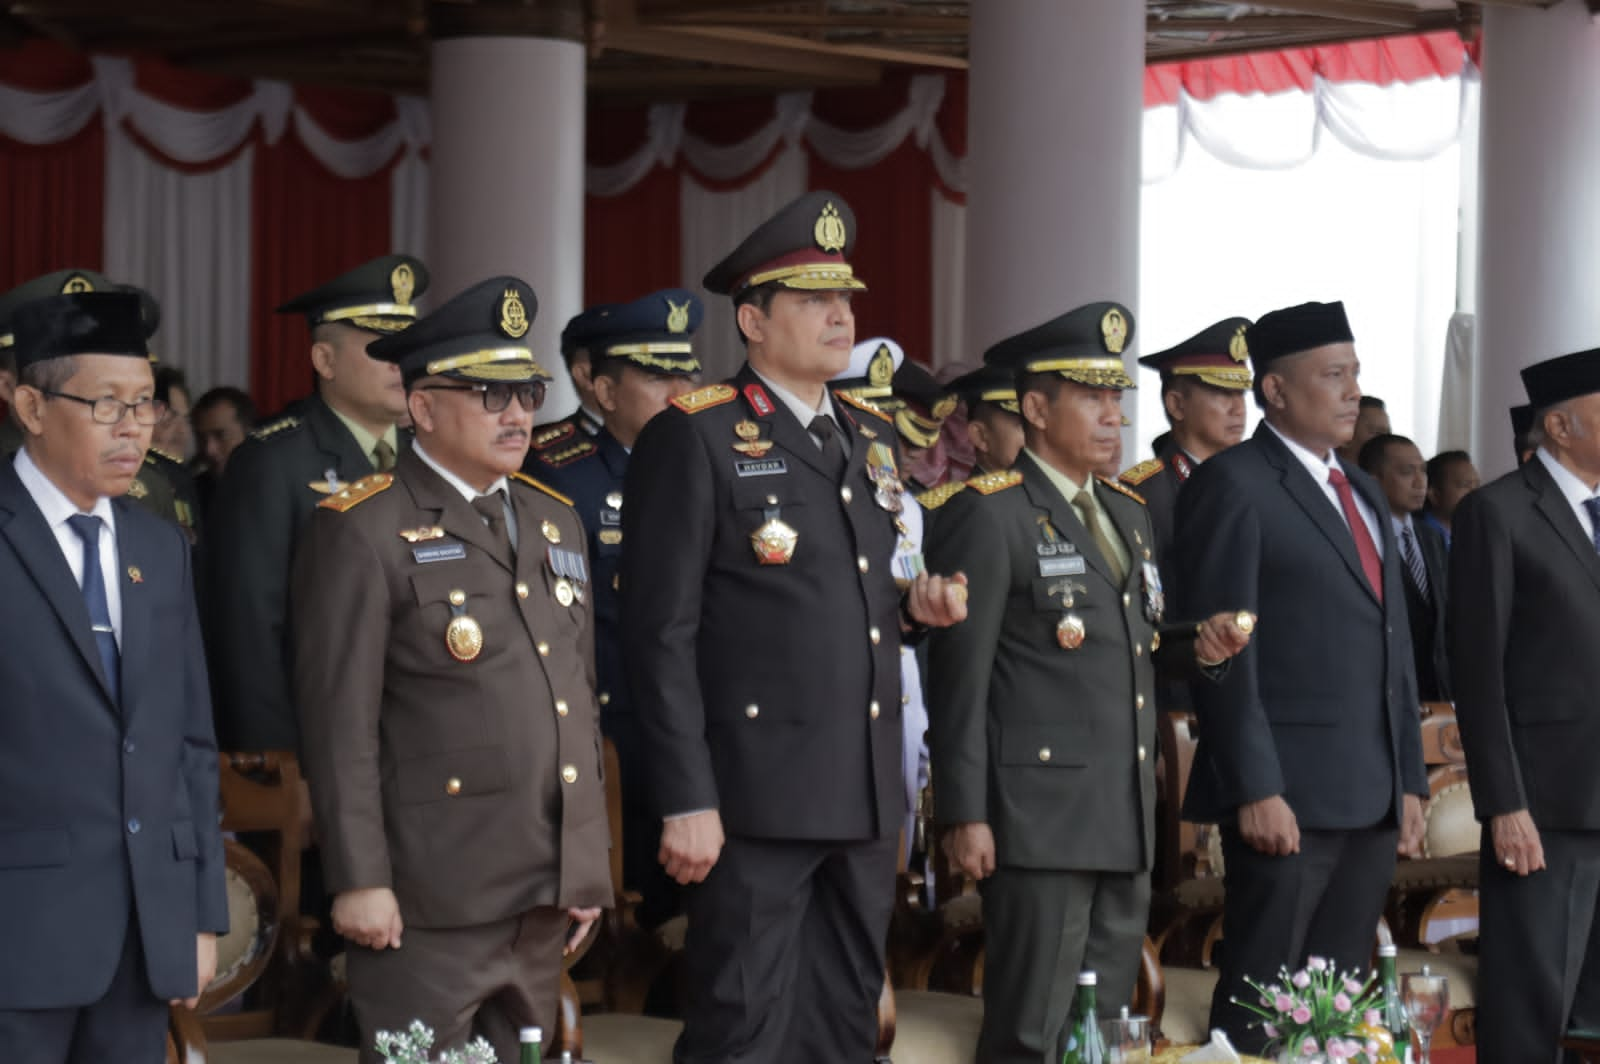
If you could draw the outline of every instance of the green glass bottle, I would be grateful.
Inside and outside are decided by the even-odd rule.
[[[1069,1020],[1069,1030],[1062,1064],[1105,1064],[1108,1058],[1100,1029],[1096,1001],[1097,976],[1093,971],[1082,971],[1077,979],[1077,993]]]
[[[520,1050],[520,1064],[542,1064],[541,1057],[542,1029],[538,1027],[522,1027],[519,1032]]]
[[[1378,965],[1381,990],[1381,1009],[1383,1025],[1392,1036],[1395,1058],[1403,1064],[1412,1064],[1411,1033],[1399,989],[1397,973],[1396,947],[1392,944],[1380,944],[1378,951]]]

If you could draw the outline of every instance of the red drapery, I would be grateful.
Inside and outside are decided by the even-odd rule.
[[[680,200],[678,170],[658,167],[624,195],[612,197],[586,196],[584,305],[632,300],[647,292],[677,285],[680,280]],[[623,160],[645,136],[647,113],[643,107],[592,109],[587,128],[587,159],[594,165],[609,165]]]
[[[0,293],[52,270],[73,267],[98,270],[102,266],[104,239],[104,132],[98,118],[73,137],[54,145],[26,146],[0,136],[0,231],[6,235],[0,250]]]

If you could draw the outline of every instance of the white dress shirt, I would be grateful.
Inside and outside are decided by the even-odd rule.
[[[518,543],[515,509],[510,503],[508,480],[503,474],[481,493],[455,474],[441,465],[427,453],[420,444],[414,441],[411,448],[421,460],[460,494],[470,506],[478,496],[501,492],[508,536],[513,545]]]
[[[1541,446],[1535,452],[1550,474],[1589,538],[1593,542],[1595,531],[1593,521],[1584,505],[1585,500],[1596,497],[1600,493],[1592,492],[1581,478],[1561,464],[1548,450]]]
[[[1319,486],[1341,520],[1349,527],[1344,510],[1329,476],[1330,469],[1337,467],[1349,478],[1335,452],[1330,450],[1326,456],[1319,456],[1285,435],[1269,422],[1263,423],[1283,442]],[[1380,559],[1384,556],[1384,543],[1379,516],[1367,503],[1361,492],[1355,490],[1352,483],[1352,496],[1365,524]]]
[[[68,519],[83,512],[36,466],[25,448],[18,451],[14,460],[15,469],[25,489],[39,509],[62,551],[73,577],[81,590],[83,585],[84,542],[68,523]],[[110,620],[119,649],[121,645],[122,616],[114,510],[108,497],[100,497],[90,513],[102,521],[99,537],[99,558]]]

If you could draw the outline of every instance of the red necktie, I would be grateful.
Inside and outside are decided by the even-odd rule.
[[[1363,570],[1379,602],[1383,602],[1383,589],[1381,561],[1367,525],[1357,505],[1347,476],[1338,467],[1329,467],[1329,480],[1337,493],[1342,510],[1352,533]]]

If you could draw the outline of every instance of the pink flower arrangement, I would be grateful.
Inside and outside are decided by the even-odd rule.
[[[1341,973],[1325,958],[1310,957],[1304,969],[1294,972],[1281,968],[1278,983],[1265,984],[1246,978],[1259,997],[1259,1002],[1233,1001],[1260,1017],[1260,1025],[1284,1060],[1308,1061],[1319,1058],[1342,1064],[1377,1064],[1383,1047],[1360,1030],[1363,1024],[1375,1025],[1380,1018],[1381,988],[1373,974]]]

